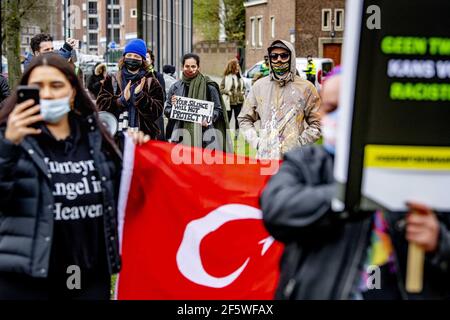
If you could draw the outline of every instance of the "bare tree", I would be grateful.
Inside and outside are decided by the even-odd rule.
[[[20,58],[20,50],[21,30],[25,22],[35,23],[48,28],[50,14],[55,7],[55,0],[1,0],[2,20],[2,39],[4,40],[6,55],[8,62],[9,85],[13,89],[17,84],[21,76]]]

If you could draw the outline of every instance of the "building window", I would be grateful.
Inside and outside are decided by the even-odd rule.
[[[330,9],[322,9],[322,31],[331,31],[331,26],[332,10]]]
[[[98,22],[97,18],[89,18],[89,27],[88,25],[89,30],[97,30],[98,28]]]
[[[131,9],[130,12],[130,17],[133,18],[137,18],[137,9]]]
[[[262,35],[263,29],[262,22],[263,18],[261,17],[259,17],[258,20],[258,47],[262,47],[263,45],[263,33]]]
[[[120,29],[108,29],[107,32],[107,37],[108,41],[113,41],[117,43],[118,45],[120,42]]]
[[[338,31],[343,31],[344,29],[344,9],[335,9],[335,30]]]
[[[251,23],[251,45],[252,47],[256,47],[256,23],[255,18],[252,18],[250,19]]]
[[[118,9],[113,9],[113,24],[115,25],[119,25],[120,23],[120,10]]]
[[[88,5],[88,13],[91,14],[97,14],[97,2],[89,2]]]
[[[272,16],[271,19],[271,37],[272,39],[275,38],[275,17]]]
[[[98,34],[96,33],[89,33],[89,46],[97,46],[98,44]]]
[[[119,25],[120,23],[120,10],[118,9],[108,9],[107,12],[108,20],[108,24]],[[112,15],[111,17],[111,13],[112,11]]]

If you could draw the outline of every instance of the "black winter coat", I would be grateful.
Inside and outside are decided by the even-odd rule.
[[[147,80],[141,93],[135,101],[134,105],[137,111],[137,117],[140,130],[147,134],[154,140],[160,132],[157,123],[158,118],[162,115],[163,109],[164,92],[159,82],[154,79],[152,73],[148,72],[145,76]],[[126,108],[121,101],[122,92],[121,85],[121,71],[119,71],[114,78],[110,75],[107,76],[101,88],[96,102],[99,110],[107,111],[115,115],[119,122],[120,115]]]
[[[100,75],[96,75],[95,72],[89,77],[87,87],[89,91],[94,97],[95,99],[98,97],[101,87],[101,81],[105,79],[104,78],[102,74]]]
[[[0,75],[0,103],[6,99],[10,94],[10,92],[7,79],[2,75]]]
[[[35,138],[27,136],[20,145],[15,145],[4,138],[4,126],[0,131],[0,272],[14,272],[29,275],[33,277],[44,278],[48,276],[50,252],[52,244],[54,214],[53,210],[54,202],[50,180],[51,175],[44,160],[44,155]],[[104,217],[104,234],[110,275],[119,272],[121,265],[119,251],[117,213],[117,204],[121,170],[119,161],[113,161],[118,157],[107,152],[103,146],[102,137],[93,115],[82,120],[82,130],[88,131],[88,142],[95,165],[102,180]]]
[[[333,171],[333,159],[321,146],[306,146],[286,154],[284,161],[278,173],[271,178],[262,193],[260,201],[263,212],[263,220],[267,229],[272,236],[286,245],[280,265],[281,273],[276,299],[348,299],[359,274],[361,261],[363,262],[370,238],[373,213],[360,213],[353,217],[345,213],[338,213],[331,211],[331,201],[334,194]],[[397,281],[398,289],[404,299],[424,298],[429,299],[449,298],[450,286],[450,234],[449,230],[450,222],[448,214],[438,216],[440,223],[440,234],[438,251],[432,255],[426,255],[424,274],[424,289],[421,295],[408,295],[404,289],[407,254],[407,244],[405,237],[404,213],[394,213],[390,212],[386,215],[390,235],[394,248],[398,272]]]

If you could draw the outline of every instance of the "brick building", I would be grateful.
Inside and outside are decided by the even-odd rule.
[[[116,43],[118,49],[124,47],[129,40],[137,37],[137,0],[60,0],[58,3],[58,12],[62,15],[61,33],[64,38],[71,37],[82,41],[81,51],[85,53],[103,55],[107,49],[108,44],[112,42]]]
[[[247,0],[243,3],[246,10],[246,38],[245,61],[246,69],[262,59],[267,52],[267,48],[274,39],[284,39],[295,43],[295,25],[296,21],[295,16],[295,0]]]
[[[341,50],[343,38],[345,5],[345,0],[246,0],[244,4],[246,8],[246,68],[263,59],[267,51],[267,48],[273,40],[278,39],[288,40],[295,46],[297,57],[304,57],[310,54],[315,57],[325,57],[332,58],[336,65],[340,63]]]
[[[296,0],[296,41],[295,45],[297,56],[306,56],[309,54],[316,57],[323,57],[332,58],[336,65],[340,63],[343,38],[345,12],[344,8],[345,4],[345,0],[317,0],[313,1],[303,0]]]

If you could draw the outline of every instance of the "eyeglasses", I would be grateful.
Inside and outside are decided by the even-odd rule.
[[[289,58],[290,57],[290,53],[284,52],[286,53],[279,53],[281,54],[276,53],[272,53],[270,54],[270,58],[273,62],[274,61],[278,60],[278,57],[281,57],[282,60],[285,60]]]

